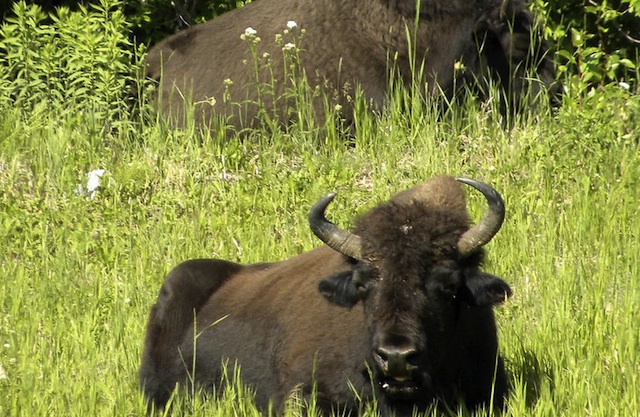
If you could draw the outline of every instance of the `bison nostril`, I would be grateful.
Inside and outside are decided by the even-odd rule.
[[[419,365],[420,361],[420,353],[416,350],[411,351],[406,357],[406,360],[407,364],[413,366],[411,367],[416,367]]]
[[[375,361],[378,365],[378,366],[384,370],[386,370],[388,363],[388,357],[387,352],[381,349],[376,349],[374,353],[374,357]]]

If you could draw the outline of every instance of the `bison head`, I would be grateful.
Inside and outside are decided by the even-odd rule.
[[[500,229],[504,216],[504,203],[497,191],[482,182],[460,178],[436,177],[430,181],[400,193],[367,213],[359,220],[353,233],[340,229],[326,219],[324,213],[336,194],[328,194],[317,202],[310,211],[309,220],[312,231],[330,247],[348,257],[353,265],[351,270],[321,280],[319,291],[331,302],[349,308],[362,301],[371,341],[374,376],[380,390],[389,397],[398,400],[411,400],[428,397],[432,387],[443,374],[438,370],[446,360],[449,350],[465,342],[458,341],[464,319],[472,307],[488,307],[501,302],[511,293],[505,281],[479,270],[483,254],[482,248]],[[461,182],[481,191],[488,203],[489,209],[479,224],[471,227]]]

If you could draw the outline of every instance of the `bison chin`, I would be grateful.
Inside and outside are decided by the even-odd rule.
[[[392,376],[388,376],[381,374],[377,379],[377,384],[379,391],[391,401],[410,401],[423,400],[431,397],[431,379],[426,375],[417,375],[409,377]]]
[[[436,399],[431,382],[431,378],[426,375],[410,377],[412,379],[405,379],[401,377],[392,377],[381,374],[376,378],[376,385],[377,391],[376,396],[381,417],[411,417],[416,415],[416,411],[422,412],[428,409]]]
[[[421,394],[422,390],[419,384],[412,380],[405,381],[401,381],[394,378],[387,378],[389,379],[384,379],[379,382],[379,386],[382,393],[383,393],[388,397],[395,400],[413,400],[422,396]]]

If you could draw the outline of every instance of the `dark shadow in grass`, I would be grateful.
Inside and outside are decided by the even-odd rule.
[[[542,360],[532,351],[523,347],[520,352],[511,359],[507,365],[508,378],[512,389],[519,385],[524,386],[525,404],[528,409],[532,408],[538,401],[543,391],[548,389],[552,394],[555,389],[555,376],[551,365],[543,359]]]

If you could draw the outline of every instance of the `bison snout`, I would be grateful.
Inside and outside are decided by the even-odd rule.
[[[377,366],[384,375],[393,378],[398,381],[402,382],[411,378],[414,372],[418,367],[420,352],[413,346],[380,346],[374,350],[374,360]]]

